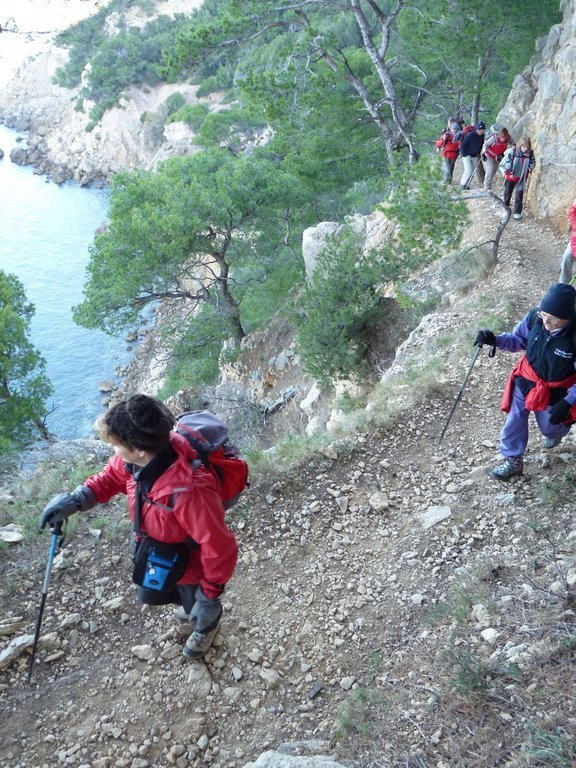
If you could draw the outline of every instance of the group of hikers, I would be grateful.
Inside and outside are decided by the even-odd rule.
[[[528,444],[530,412],[534,412],[537,424],[544,439],[544,449],[549,450],[558,446],[576,421],[576,290],[572,285],[573,264],[576,259],[576,198],[568,214],[573,233],[561,259],[559,282],[551,287],[541,300],[539,306],[530,310],[511,332],[496,334],[488,329],[479,330],[475,340],[475,346],[489,345],[493,356],[497,349],[508,352],[524,352],[510,374],[500,406],[507,415],[500,437],[499,451],[504,461],[490,471],[491,476],[498,480],[508,480],[523,473],[523,458]],[[450,118],[446,128],[435,144],[442,157],[443,184],[452,184],[456,158],[462,157],[463,171],[459,186],[464,190],[468,190],[475,174],[485,190],[491,190],[496,172],[500,169],[503,179],[501,194],[504,205],[509,208],[514,193],[514,219],[521,220],[525,192],[536,163],[529,137],[523,136],[515,143],[506,127],[495,124],[487,131],[484,121],[466,127],[461,119]]]
[[[176,418],[158,398],[138,393],[111,407],[95,423],[100,436],[111,445],[114,454],[101,473],[91,476],[73,491],[55,496],[41,513],[40,528],[50,527],[55,536],[71,514],[87,511],[119,494],[127,495],[129,515],[134,525],[133,542],[134,575],[141,603],[151,605],[174,605],[174,618],[194,625],[182,652],[189,659],[201,658],[212,645],[222,613],[221,596],[237,565],[236,537],[226,524],[221,475],[202,462],[188,440],[175,430]],[[524,352],[510,373],[500,408],[508,414],[500,437],[499,452],[504,460],[489,473],[501,482],[523,474],[523,459],[529,439],[529,415],[533,411],[547,451],[558,446],[576,421],[576,290],[571,284],[573,264],[576,259],[576,198],[568,214],[573,234],[562,257],[560,281],[549,288],[537,307],[530,310],[511,332],[497,334],[486,328],[477,332],[475,347],[491,346],[492,351]],[[505,160],[504,202],[508,205],[516,187],[515,216],[521,217],[523,187],[535,163],[529,139],[523,136],[515,147],[506,128],[496,126],[487,139],[481,122],[467,132],[455,119],[440,140],[446,184],[451,182],[456,158],[460,152],[465,166],[460,186],[467,188],[475,172],[489,190],[498,166]],[[170,551],[186,549],[182,567],[178,573],[170,560]],[[145,571],[141,579],[135,576],[140,560]],[[168,573],[168,578],[159,580],[158,574]]]
[[[442,180],[444,184],[452,184],[456,159],[462,157],[463,171],[460,183],[461,189],[468,190],[475,175],[485,190],[491,190],[494,178],[500,167],[503,177],[502,199],[505,205],[509,208],[514,193],[514,219],[520,220],[522,216],[524,194],[536,163],[530,139],[523,135],[515,145],[507,128],[496,123],[487,131],[485,123],[481,121],[474,125],[465,125],[464,121],[458,118],[450,118],[446,128],[436,142],[436,146],[442,158]]]

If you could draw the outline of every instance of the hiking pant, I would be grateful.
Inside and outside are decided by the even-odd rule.
[[[506,458],[518,458],[524,455],[528,442],[529,434],[528,419],[530,411],[525,408],[525,397],[518,386],[514,386],[512,397],[511,409],[507,416],[500,438],[499,453]],[[570,427],[564,424],[554,425],[549,421],[551,406],[543,411],[534,411],[534,415],[541,433],[544,437],[554,439],[565,436],[570,431]]]
[[[464,188],[468,188],[474,174],[476,174],[480,183],[484,181],[485,174],[481,159],[479,155],[475,156],[466,156],[462,157],[464,169],[460,184]]]
[[[456,158],[450,158],[442,157],[442,184],[451,184],[452,182],[454,169]]]
[[[510,205],[512,194],[515,188],[514,213],[519,215],[522,211],[523,205],[523,199],[524,189],[523,185],[520,185],[518,181],[505,180],[504,185],[504,189],[503,202],[508,208]]]
[[[572,253],[571,242],[569,241],[560,263],[561,269],[559,280],[560,283],[570,283],[572,279],[573,269],[573,264],[576,259],[574,257]]]
[[[499,167],[499,161],[493,158],[486,154],[486,160],[483,161],[483,167],[485,172],[484,185],[484,190],[490,190],[492,185],[493,180]]]

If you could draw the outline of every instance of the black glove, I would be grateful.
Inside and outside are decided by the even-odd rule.
[[[44,529],[47,524],[52,527],[65,520],[71,515],[78,511],[85,511],[90,509],[96,505],[97,501],[92,491],[87,487],[82,485],[77,487],[72,493],[59,494],[52,499],[42,512],[40,519],[40,529]]]
[[[478,332],[476,339],[473,346],[480,346],[487,345],[492,347],[496,347],[496,338],[494,333],[489,330],[483,329]]]
[[[569,402],[565,399],[561,399],[561,400],[551,407],[549,418],[551,424],[558,425],[565,421],[566,418],[568,417],[571,406]]]

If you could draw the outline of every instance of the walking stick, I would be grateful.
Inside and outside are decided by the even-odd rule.
[[[40,632],[45,605],[48,592],[48,586],[50,579],[53,563],[57,548],[58,539],[62,534],[62,522],[58,522],[52,528],[52,537],[41,597],[41,599],[35,632],[31,658],[26,682],[29,684],[31,679],[33,668]]]
[[[457,406],[462,396],[468,380],[477,359],[481,351],[482,346],[478,346],[475,352],[463,383],[456,397],[441,434],[438,442],[440,443],[443,438]],[[490,358],[495,356],[496,351],[496,347],[492,346],[489,353]]]
[[[474,177],[479,166],[481,161],[481,156],[479,155],[475,166],[467,182],[464,186],[464,190],[468,190],[471,182]]]

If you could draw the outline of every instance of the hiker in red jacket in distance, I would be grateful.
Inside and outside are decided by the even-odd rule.
[[[441,153],[442,161],[442,184],[452,184],[455,163],[459,153],[460,143],[456,136],[460,131],[460,126],[458,122],[454,121],[444,132],[440,138],[436,142],[436,146]]]
[[[573,265],[574,261],[576,261],[576,200],[575,198],[568,215],[569,220],[572,230],[572,234],[561,260],[561,270],[559,282],[564,283],[571,283],[572,279]]]

